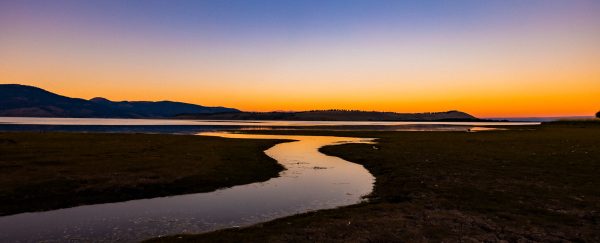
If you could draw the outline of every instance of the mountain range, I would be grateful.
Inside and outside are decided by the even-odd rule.
[[[162,118],[173,117],[179,114],[190,113],[198,114],[215,113],[231,113],[240,112],[239,110],[231,108],[219,107],[209,107],[185,103],[169,101],[160,101],[156,102],[146,101],[121,101],[117,102],[99,97],[88,100],[77,98],[72,98],[59,95],[36,87],[16,84],[0,84],[0,116],[25,117],[76,117],[115,118]]]
[[[279,120],[302,121],[479,121],[479,119],[466,113],[458,111],[435,112],[419,113],[407,113],[385,112],[371,111],[349,110],[315,110],[311,111],[289,112],[249,112],[227,113],[201,114],[184,114],[177,116],[177,118],[186,119],[221,120]]]
[[[99,97],[88,100],[63,96],[36,87],[16,84],[0,84],[0,116],[25,117],[52,117],[97,118],[166,118],[189,119],[224,120],[285,120],[324,121],[482,121],[478,118],[463,112],[457,111],[415,113],[404,113],[352,110],[321,110],[290,112],[244,112],[234,108],[218,107],[209,107],[187,103],[168,101],[113,101]]]

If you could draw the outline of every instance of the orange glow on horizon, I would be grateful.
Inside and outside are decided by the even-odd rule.
[[[257,7],[252,14],[232,11],[227,7],[196,6],[195,1],[187,2],[194,11],[182,13],[180,8],[142,6],[123,10],[120,4],[97,8],[84,1],[61,6],[57,4],[27,4],[15,0],[0,10],[0,83],[15,83],[36,86],[62,95],[87,99],[100,96],[113,100],[171,100],[209,106],[226,106],[248,111],[347,109],[407,112],[421,112],[459,110],[480,117],[591,116],[600,109],[600,23],[597,3],[580,1],[533,1],[514,5],[501,1],[463,2],[465,8],[436,8],[447,15],[440,15],[429,9],[441,3],[425,3],[410,14],[400,15],[395,12],[410,11],[396,0],[398,9],[381,7],[388,5],[366,4],[372,15],[354,16],[362,11],[332,7],[333,15],[316,5],[306,4],[303,14],[291,18],[286,11],[301,11],[295,8],[287,8],[265,15],[266,8]],[[468,11],[467,7],[477,7],[486,13]],[[210,17],[228,16],[227,22]],[[117,12],[123,14],[118,21],[112,19]],[[207,5],[218,4],[222,1],[207,1]],[[201,16],[195,10],[210,14]],[[223,11],[212,16],[210,11]]]
[[[91,89],[71,85],[67,87],[56,86],[52,87],[44,83],[27,83],[65,96],[88,99],[99,96],[115,101],[128,100],[147,100],[151,101],[170,100],[210,106],[223,106],[236,108],[246,111],[294,111],[328,109],[346,109],[371,111],[414,112],[423,112],[457,110],[463,111],[481,118],[490,117],[541,117],[564,116],[591,116],[600,109],[600,87],[591,85],[589,89],[551,90],[543,89],[538,93],[532,94],[528,92],[507,94],[490,90],[474,95],[465,91],[461,92],[453,91],[445,96],[438,94],[418,99],[418,95],[405,95],[379,90],[378,93],[346,95],[341,94],[325,96],[320,92],[315,92],[308,95],[301,93],[290,93],[282,92],[274,94],[272,90],[250,93],[240,89],[225,90],[221,89],[216,89],[212,92],[195,91],[194,89],[173,89],[165,90],[160,87],[147,87],[141,88],[123,87],[119,90],[115,87],[108,87],[96,89]]]

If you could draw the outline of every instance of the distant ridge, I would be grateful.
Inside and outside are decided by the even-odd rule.
[[[39,117],[83,117],[106,118],[162,118],[173,117],[180,114],[189,113],[202,114],[221,113],[225,112],[230,113],[235,113],[240,111],[234,108],[216,107],[208,107],[185,103],[169,101],[160,101],[156,102],[144,101],[125,101],[115,102],[104,98],[98,97],[89,100],[67,97],[52,93],[43,89],[31,86],[15,84],[0,84],[0,116]]]
[[[421,113],[407,113],[385,112],[370,111],[348,110],[314,110],[312,111],[288,112],[244,112],[230,113],[208,114],[185,114],[177,116],[177,118],[188,119],[230,120],[287,120],[310,121],[483,121],[475,117],[460,111],[433,112]]]
[[[63,96],[36,87],[16,84],[0,84],[0,116],[25,117],[63,117],[86,118],[167,118],[190,119],[227,120],[281,120],[326,121],[484,121],[464,112],[454,110],[442,112],[406,113],[350,110],[319,110],[292,112],[242,112],[237,109],[222,107],[208,107],[180,102],[166,101],[153,102],[149,101],[113,101],[100,97],[96,97],[88,100]]]

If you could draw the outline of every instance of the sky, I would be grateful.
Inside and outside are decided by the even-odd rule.
[[[211,106],[227,106],[249,111],[278,111],[329,109],[351,109],[406,112],[461,110],[480,117],[516,117],[593,115],[600,107],[600,0],[422,0],[416,1],[338,0],[100,0],[96,1],[62,0],[0,0],[0,83],[17,83],[37,86],[62,95],[87,99],[100,96],[113,100],[172,100]]]

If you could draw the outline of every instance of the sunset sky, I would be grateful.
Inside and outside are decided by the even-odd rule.
[[[173,100],[211,106],[226,106],[252,111],[328,109],[332,108],[410,112],[460,110],[482,117],[555,116],[592,115],[600,109],[600,1],[558,0],[448,0],[428,1],[318,0],[310,1],[288,0],[169,0],[159,1],[147,0],[57,1],[0,0],[0,83],[17,83],[37,86],[66,96],[85,98],[100,96],[113,100]]]

